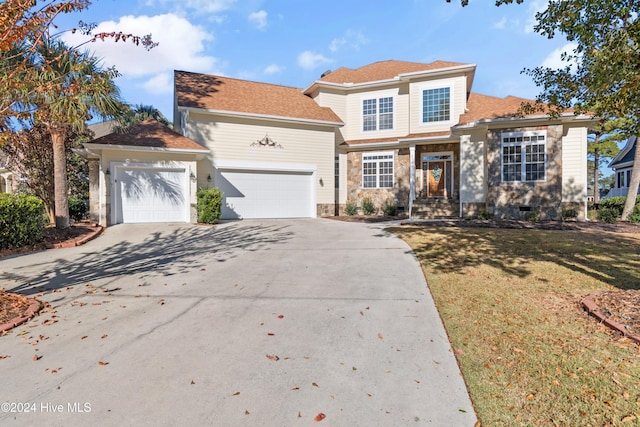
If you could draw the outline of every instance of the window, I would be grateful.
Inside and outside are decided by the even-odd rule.
[[[546,132],[527,132],[525,133],[507,133],[502,135],[502,180],[506,182],[519,181],[529,182],[538,181],[544,181],[546,178]]]
[[[363,153],[363,188],[393,188],[394,158],[393,153],[387,152],[382,153]]]
[[[617,188],[625,188],[629,186],[630,180],[631,170],[627,170],[629,171],[621,171],[617,173]]]
[[[385,98],[363,100],[363,131],[369,131],[393,129],[393,97],[383,97]]]
[[[450,87],[445,88],[431,89],[423,90],[423,113],[422,122],[427,123],[443,121],[449,121],[451,117],[450,110]]]

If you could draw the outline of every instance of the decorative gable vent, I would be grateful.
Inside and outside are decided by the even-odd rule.
[[[250,144],[250,147],[269,147],[281,149],[285,148],[283,146],[272,139],[266,133],[265,137]]]

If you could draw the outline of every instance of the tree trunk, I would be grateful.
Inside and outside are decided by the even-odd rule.
[[[600,200],[599,191],[599,151],[596,149],[594,152],[594,189],[593,187],[594,193],[594,205],[598,205]],[[596,142],[598,137],[599,136],[596,136]]]
[[[630,183],[628,185],[628,189],[626,201],[622,213],[622,221],[628,221],[633,212],[640,183],[640,143],[636,140],[634,162],[632,170]]]
[[[65,229],[69,227],[68,190],[66,175],[66,158],[65,147],[66,129],[62,126],[57,126],[53,125],[50,129],[53,149],[54,189],[55,193],[54,198],[55,220],[56,228],[61,229]]]

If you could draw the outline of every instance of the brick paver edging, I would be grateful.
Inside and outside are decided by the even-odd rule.
[[[39,311],[42,305],[38,300],[34,299],[30,299],[30,304],[29,306],[22,316],[12,319],[4,324],[0,324],[0,334],[5,332],[24,323],[36,315]]]
[[[95,238],[102,233],[105,228],[101,226],[97,226],[94,231],[81,238],[82,239],[67,241],[63,242],[54,244],[47,244],[46,247],[48,249],[52,249],[67,248],[81,245]]]
[[[636,343],[640,343],[640,336],[629,333],[624,325],[614,320],[610,319],[603,313],[602,313],[597,305],[594,301],[594,298],[600,293],[596,291],[590,294],[581,301],[582,306],[587,310],[587,312],[609,327],[621,333],[628,338],[636,342]]]

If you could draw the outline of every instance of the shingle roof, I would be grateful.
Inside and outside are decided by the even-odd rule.
[[[161,148],[172,149],[183,149],[209,151],[207,149],[194,141],[177,133],[168,127],[153,119],[149,119],[131,127],[127,133],[112,133],[96,139],[91,142],[95,144]]]
[[[329,108],[319,106],[314,100],[303,94],[301,90],[296,88],[224,77],[181,71],[175,71],[175,90],[178,106],[183,107],[255,114],[271,116],[292,118],[341,123],[341,119]]]
[[[467,112],[460,116],[459,125],[468,124],[479,120],[512,117],[517,117],[519,109],[524,102],[534,102],[524,98],[509,96],[502,98],[485,95],[470,93],[467,103]]]
[[[464,63],[441,61],[438,60],[428,64],[393,60],[387,60],[373,63],[365,66],[354,69],[346,68],[342,67],[318,79],[323,82],[342,83],[359,83],[391,79],[401,74],[424,71],[429,71],[457,66],[470,65]]]
[[[615,157],[611,162],[608,167],[613,168],[621,164],[629,163],[630,162],[634,162],[636,149],[637,149],[637,136],[631,136],[628,140],[626,146],[621,151],[619,155]]]

